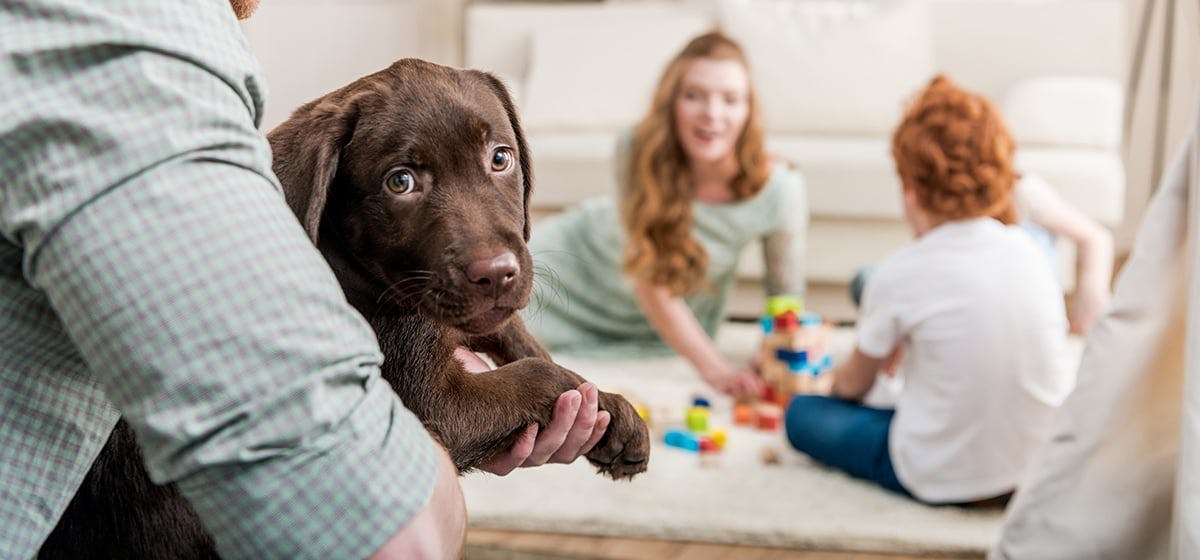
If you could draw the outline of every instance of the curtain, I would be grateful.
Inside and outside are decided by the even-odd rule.
[[[1148,207],[1129,259],[1119,278],[1110,309],[1089,334],[1080,367],[1077,387],[1060,409],[1050,441],[1045,445],[1011,506],[999,541],[988,557],[994,559],[1200,559],[1200,364],[1195,351],[1200,347],[1200,312],[1188,304],[1200,296],[1198,240],[1200,212],[1200,156],[1193,122],[1191,138],[1174,159]]]

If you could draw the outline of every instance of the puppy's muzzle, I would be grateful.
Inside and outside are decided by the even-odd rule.
[[[511,290],[521,271],[519,262],[515,254],[509,251],[505,251],[489,257],[480,258],[467,264],[465,271],[468,282],[468,288],[479,297],[492,299],[500,296]]]

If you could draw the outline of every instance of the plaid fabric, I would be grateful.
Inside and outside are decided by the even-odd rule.
[[[424,506],[432,490],[436,449],[424,429],[379,377],[379,346],[366,322],[348,306],[336,281],[287,208],[270,167],[269,147],[256,127],[262,99],[261,80],[226,0],[0,0],[0,338],[0,558],[30,558],[54,525],[121,412],[138,434],[153,479],[177,482],[216,538],[221,554],[233,558],[364,558]]]

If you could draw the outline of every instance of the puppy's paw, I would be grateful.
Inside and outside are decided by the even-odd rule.
[[[601,392],[599,396],[599,409],[610,412],[611,420],[604,436],[585,457],[602,473],[609,476],[615,480],[631,478],[647,469],[650,450],[650,439],[648,427],[630,403],[619,395]]]

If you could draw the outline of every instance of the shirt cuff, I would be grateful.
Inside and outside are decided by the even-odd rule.
[[[404,407],[381,379],[376,377],[364,402],[340,429],[349,437],[325,449],[299,449],[294,455],[253,464],[212,468],[180,481],[179,486],[214,537],[221,556],[228,558],[367,558],[426,506],[432,493],[437,468],[435,443],[426,434],[418,419]]]

